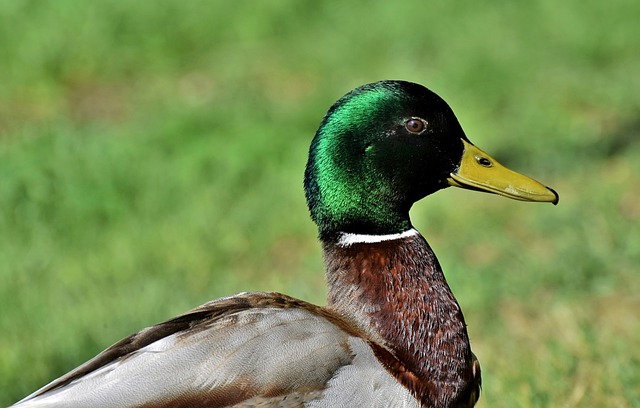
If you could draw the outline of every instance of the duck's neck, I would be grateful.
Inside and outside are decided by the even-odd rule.
[[[404,233],[385,236],[342,234],[335,239],[323,243],[329,290],[328,307],[342,314],[387,348],[403,366],[389,362],[386,368],[400,380],[412,383],[404,385],[414,391],[423,402],[429,401],[434,406],[449,403],[466,390],[473,376],[472,369],[473,364],[467,331],[461,310],[446,281],[435,255],[424,238],[416,231],[412,229]]]

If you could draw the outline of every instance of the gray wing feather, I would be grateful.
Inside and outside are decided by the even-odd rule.
[[[168,321],[143,330],[117,343],[86,363],[19,402],[16,407],[31,407],[196,406],[200,405],[213,406],[329,406],[342,398],[353,398],[366,385],[376,389],[394,387],[403,399],[411,399],[410,394],[389,375],[375,358],[366,341],[344,329],[344,322],[318,307],[278,294],[247,293],[213,301]],[[353,370],[368,374],[366,380],[356,381],[358,373]]]

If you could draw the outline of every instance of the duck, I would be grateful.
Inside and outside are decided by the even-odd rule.
[[[481,368],[471,348],[463,313],[446,280],[436,256],[424,237],[413,226],[408,213],[414,203],[437,191],[452,186],[499,195],[520,201],[558,203],[558,193],[541,183],[505,167],[470,142],[449,105],[427,87],[407,81],[387,80],[359,86],[336,101],[326,113],[311,143],[304,178],[304,190],[310,214],[318,228],[328,289],[326,306],[319,306],[279,293],[247,292],[214,300],[171,319],[142,330],[112,345],[90,360],[19,401],[15,407],[474,407],[481,389]]]

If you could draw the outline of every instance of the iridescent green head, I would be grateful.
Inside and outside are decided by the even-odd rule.
[[[450,185],[488,191],[504,195],[509,194],[475,180],[483,170],[473,169],[474,164],[466,164],[465,174],[459,174],[466,155],[473,155],[478,167],[505,169],[483,152],[469,142],[450,107],[438,96],[421,85],[400,81],[382,81],[359,87],[339,99],[327,112],[312,142],[304,180],[306,197],[312,218],[318,225],[321,237],[327,238],[340,232],[368,234],[389,234],[403,232],[410,228],[409,210],[414,203],[427,195]],[[509,195],[513,198],[535,201],[554,201],[548,197],[550,191],[538,183],[547,199]],[[464,177],[468,172],[473,181]]]

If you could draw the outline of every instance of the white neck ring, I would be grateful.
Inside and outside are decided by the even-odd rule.
[[[338,245],[347,247],[354,244],[367,243],[377,243],[405,238],[415,236],[419,234],[418,231],[412,228],[408,230],[401,233],[381,235],[353,234],[355,233],[341,233],[337,243]]]

